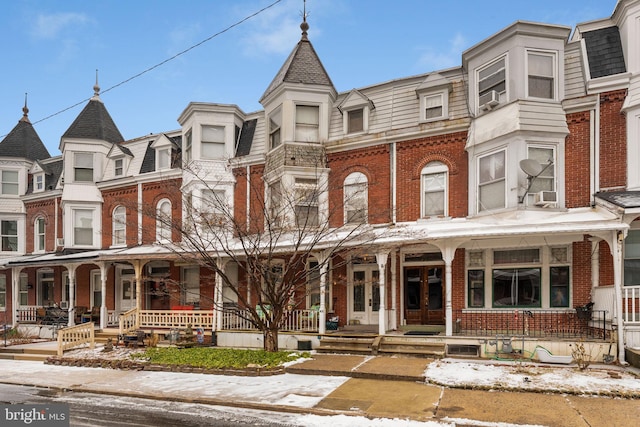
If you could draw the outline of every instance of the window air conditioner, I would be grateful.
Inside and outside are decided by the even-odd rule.
[[[65,310],[69,308],[69,302],[67,301],[61,301],[60,303],[60,307],[61,309],[65,309]]]
[[[498,92],[494,90],[492,90],[484,94],[479,97],[479,104],[481,109],[485,110],[489,110],[494,107],[500,103],[500,96]]]
[[[552,204],[557,204],[557,192],[553,191],[540,191],[535,194],[534,202],[535,206],[546,206]]]
[[[64,238],[57,238],[56,241],[56,245],[59,247],[63,247],[64,245]]]

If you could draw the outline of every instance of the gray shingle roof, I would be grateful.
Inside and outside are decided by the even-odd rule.
[[[617,206],[624,208],[635,208],[640,207],[640,191],[618,191],[614,192],[599,192],[594,195],[599,198],[607,201]]]
[[[149,141],[143,160],[140,171],[140,174],[147,173],[155,171],[155,153],[156,155],[155,149],[152,148],[153,141]]]
[[[51,157],[48,151],[33,127],[25,115],[10,132],[0,143],[0,157],[10,157],[25,158],[31,160],[39,160]]]
[[[250,154],[250,152],[257,122],[257,119],[253,119],[244,122],[242,128],[238,141],[236,151],[236,157],[243,156]]]
[[[626,72],[626,68],[618,26],[614,26],[583,33],[583,37],[585,42],[591,78],[597,78]]]
[[[45,164],[39,163],[45,173],[45,191],[48,190],[55,189],[55,188],[62,173],[63,167],[63,161],[61,155],[58,160],[52,161]],[[29,179],[26,194],[30,194],[33,193],[33,180]]]
[[[93,97],[88,103],[63,135],[62,138],[73,138],[99,140],[114,143],[125,141],[112,119],[103,103],[97,97]]]

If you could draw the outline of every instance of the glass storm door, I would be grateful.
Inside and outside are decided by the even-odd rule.
[[[371,267],[359,267],[352,272],[352,283],[350,315],[350,319],[358,322],[361,324],[376,325],[379,321],[380,295],[379,280],[379,272],[376,265]]]
[[[136,286],[135,277],[131,276],[121,276],[120,289],[119,295],[120,297],[120,311],[127,311],[132,309],[136,307]]]

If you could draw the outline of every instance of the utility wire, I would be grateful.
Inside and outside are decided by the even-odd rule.
[[[128,78],[100,92],[100,94],[106,93],[127,83],[185,54],[211,40],[225,33],[251,19],[281,2],[283,0],[275,0],[275,1],[254,13],[248,16],[218,32],[178,53],[148,68],[143,71]],[[91,98],[89,97],[57,112],[31,123],[35,125],[65,112],[89,101]],[[3,135],[2,138],[3,138],[8,135]]]

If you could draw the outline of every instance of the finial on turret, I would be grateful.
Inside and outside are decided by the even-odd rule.
[[[303,40],[307,40],[307,32],[309,28],[309,26],[306,20],[306,19],[308,15],[306,11],[306,0],[303,0],[303,5],[304,3],[302,17],[303,17],[303,21],[300,26],[300,27],[302,31],[302,38]]]
[[[96,69],[96,81],[94,87],[93,85],[94,94],[94,98],[98,98],[99,97],[100,87],[98,83],[98,69]]]
[[[22,121],[26,122],[30,122],[28,116],[29,108],[28,110],[27,103],[27,93],[25,93],[25,101],[24,106],[22,110],[23,112],[23,116],[21,120]]]

